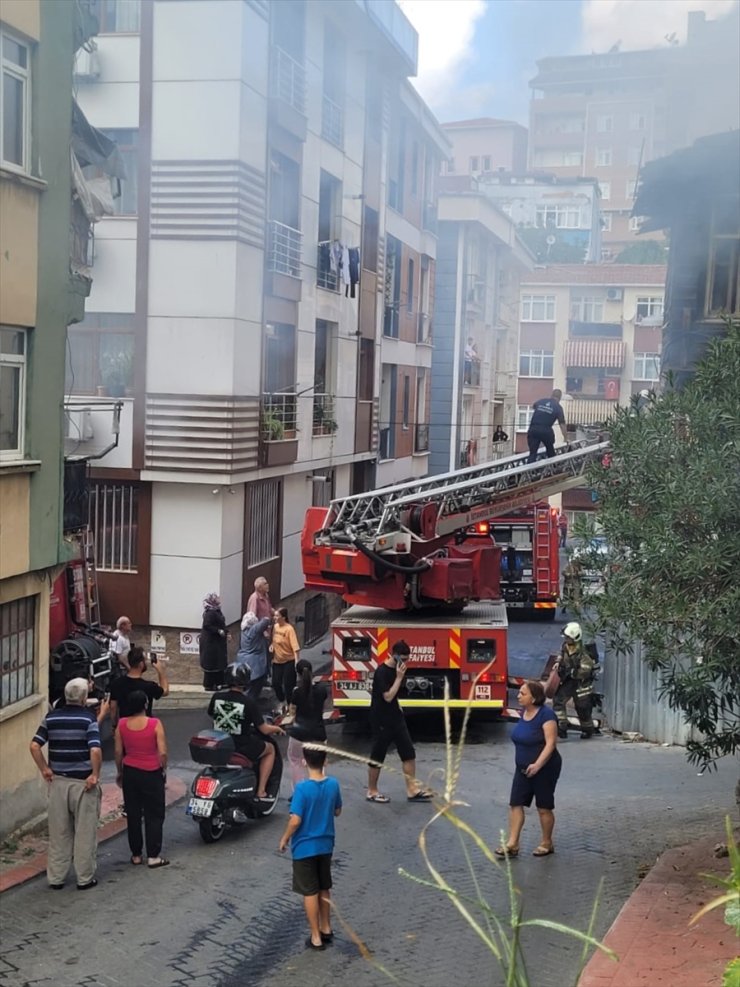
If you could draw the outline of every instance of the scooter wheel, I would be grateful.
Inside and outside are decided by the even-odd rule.
[[[214,843],[221,839],[226,830],[226,824],[221,814],[213,814],[210,818],[201,820],[199,823],[200,834],[204,842],[208,844]]]

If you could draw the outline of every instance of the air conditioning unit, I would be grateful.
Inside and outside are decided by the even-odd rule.
[[[86,442],[93,438],[94,434],[90,407],[81,408],[65,409],[65,437],[70,440],[78,442]]]
[[[621,301],[623,297],[623,288],[608,288],[606,294],[607,300],[612,301]]]
[[[97,48],[93,42],[91,42],[91,51],[84,48],[79,49],[75,56],[74,71],[75,78],[79,80],[97,80],[100,76],[100,66]]]

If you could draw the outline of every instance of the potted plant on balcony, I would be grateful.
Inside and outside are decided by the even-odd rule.
[[[109,395],[115,397],[120,397],[124,395],[131,380],[132,364],[132,356],[131,351],[120,350],[106,353],[102,357],[100,370],[103,383]]]
[[[314,434],[321,435],[332,434],[338,430],[338,424],[332,417],[329,408],[325,407],[322,403],[317,401],[313,407],[313,418]]]
[[[262,411],[262,431],[263,439],[267,441],[279,441],[285,438],[285,429],[284,424],[280,417],[273,411]]]

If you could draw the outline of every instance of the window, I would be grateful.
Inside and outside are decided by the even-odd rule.
[[[629,231],[637,232],[641,229],[642,217],[634,216],[629,219]]]
[[[642,156],[642,147],[632,146],[628,148],[627,160],[628,165],[635,167],[640,164]]]
[[[410,375],[404,375],[403,380],[402,403],[402,426],[404,430],[408,430],[410,418]]]
[[[409,257],[407,267],[407,288],[406,309],[407,313],[411,313],[414,311],[415,287],[415,269],[414,260]]]
[[[383,335],[398,339],[399,333],[399,311],[401,304],[401,294],[400,290],[402,245],[400,241],[389,234],[386,239],[384,287],[384,308]]]
[[[98,388],[103,389],[103,393],[116,397],[122,396],[133,386],[134,334],[129,332],[93,330],[80,327],[71,327],[68,332],[65,390],[65,394],[95,394]]]
[[[637,185],[637,180],[628,180],[626,184],[626,189],[625,194],[627,199],[632,199],[634,198]]]
[[[256,482],[248,487],[248,495],[246,499],[247,533],[248,540],[247,565],[250,568],[278,557],[280,553],[281,529],[280,521],[281,511],[281,482],[278,478]]]
[[[35,661],[36,597],[32,596],[0,604],[0,708],[4,709],[16,702],[34,694],[35,688]]]
[[[596,149],[595,160],[595,165],[598,167],[608,167],[612,165],[612,151],[611,147],[602,147]]]
[[[373,340],[369,339],[361,338],[360,343],[358,378],[358,400],[363,401],[372,401],[375,393],[374,380],[374,366],[375,346]]]
[[[475,172],[479,171],[479,156],[471,156],[469,163],[471,172]]]
[[[0,327],[0,459],[12,460],[24,458],[25,401],[26,369],[26,331],[7,327]]]
[[[522,297],[521,321],[550,322],[555,321],[555,295],[540,295],[524,294]]]
[[[637,299],[636,316],[636,322],[641,323],[648,319],[652,320],[658,323],[662,322],[664,301],[663,296],[639,296]]]
[[[410,186],[411,195],[415,198],[418,196],[418,182],[419,160],[419,145],[417,141],[413,141],[412,144],[411,167]]]
[[[92,482],[90,487],[89,522],[94,535],[96,566],[102,570],[120,572],[137,572],[138,538],[138,487],[133,484],[124,484]]]
[[[346,84],[346,47],[345,40],[327,20],[324,27],[322,115],[321,137],[341,148],[343,145],[344,107]]]
[[[630,130],[642,131],[646,129],[646,114],[639,112],[632,112],[630,116],[629,124]]]
[[[599,183],[601,198],[604,201],[609,201],[611,192],[611,183],[607,181],[603,181]]]
[[[527,432],[533,412],[532,406],[527,405],[517,405],[516,423],[515,426],[517,432]]]
[[[138,130],[124,129],[109,129],[102,132],[117,144],[125,166],[126,178],[118,182],[119,186],[118,193],[114,198],[114,207],[116,215],[136,215],[138,211],[137,205],[138,183]]]
[[[612,228],[612,212],[606,212],[602,214],[602,229],[606,232],[611,232]]]
[[[520,377],[528,377],[547,378],[553,376],[554,355],[552,351],[536,350],[520,352],[519,363],[519,373]]]
[[[740,196],[724,196],[715,206],[713,211],[712,230],[707,276],[706,297],[706,315],[740,312]]]
[[[536,212],[536,225],[541,228],[547,228],[552,227],[566,229],[579,229],[581,224],[580,219],[580,209],[576,206],[556,205],[538,206]]]
[[[0,163],[24,171],[29,171],[30,115],[30,50],[28,46],[3,31],[0,35],[0,102],[2,126],[0,133]]]
[[[657,381],[660,377],[660,354],[656,353],[642,352],[634,352],[634,370],[633,379],[640,381]]]
[[[610,115],[598,115],[596,120],[597,126],[596,128],[599,133],[608,133],[612,132],[613,126],[613,117]]]
[[[140,33],[140,11],[141,7],[140,0],[101,0],[99,5],[100,33]]]
[[[482,157],[482,168],[484,172],[489,172],[491,169],[491,157],[487,155]]]
[[[378,212],[368,206],[363,206],[362,240],[361,261],[363,269],[373,272],[377,272],[378,258],[379,224]]]
[[[578,150],[542,149],[534,152],[533,165],[536,167],[553,167],[582,166],[582,151]]]
[[[594,322],[599,323],[603,321],[603,299],[585,296],[577,296],[571,299],[571,307],[570,316],[571,320],[583,322]]]

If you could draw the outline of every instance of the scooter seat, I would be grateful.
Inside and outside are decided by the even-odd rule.
[[[244,755],[240,753],[231,754],[227,763],[230,765],[251,768],[255,767],[252,761]]]

